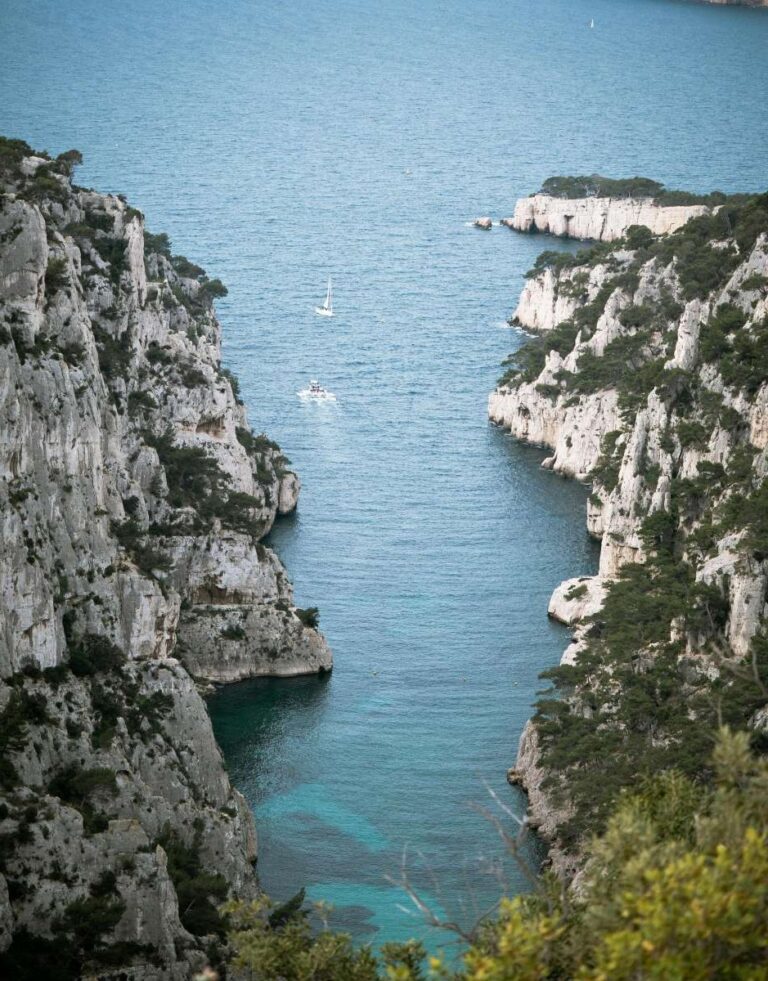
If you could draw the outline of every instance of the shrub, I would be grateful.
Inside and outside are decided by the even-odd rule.
[[[222,875],[205,871],[200,857],[201,831],[197,829],[190,846],[167,824],[157,843],[166,851],[168,862],[168,872],[177,892],[181,922],[186,929],[198,936],[213,934],[223,938],[227,922],[218,911],[217,904],[227,897],[228,884]]]
[[[319,612],[316,606],[304,609],[298,608],[295,611],[297,616],[304,626],[315,629],[319,626]]]
[[[70,766],[61,771],[49,782],[48,793],[82,813],[85,834],[93,834],[107,829],[108,823],[106,817],[95,808],[93,797],[115,796],[117,792],[116,776],[113,770],[104,767],[85,769],[74,766]]]
[[[126,253],[127,243],[124,239],[107,236],[94,239],[94,246],[104,261],[108,264],[110,278],[114,285],[119,286],[122,273],[128,268]]]
[[[88,677],[99,673],[118,670],[126,661],[126,656],[117,646],[104,636],[88,633],[77,642],[69,647],[69,664],[72,671],[77,677]]]
[[[182,255],[171,257],[171,263],[178,275],[184,278],[196,279],[206,273],[200,266],[193,263]]]
[[[223,638],[233,640],[240,640],[246,638],[246,632],[240,624],[227,624],[220,632],[220,634]]]
[[[76,149],[71,149],[58,155],[55,162],[59,165],[60,171],[67,176],[71,176],[76,166],[82,165],[83,159],[82,153]]]
[[[606,197],[653,197],[663,191],[663,184],[645,177],[637,177],[622,179],[613,179],[594,174],[587,176],[575,176],[551,177],[544,181],[540,192],[556,197],[565,198]]]
[[[93,331],[97,346],[100,370],[107,379],[123,375],[126,371],[131,360],[130,332],[126,331],[117,340],[104,329],[94,325]]]
[[[200,287],[200,296],[204,299],[211,299],[221,298],[227,295],[228,291],[220,279],[205,280]]]
[[[144,236],[145,253],[148,255],[153,254],[161,254],[170,259],[171,251],[171,243],[167,234],[163,233],[153,234],[145,229]]]
[[[45,287],[50,300],[51,295],[68,285],[69,282],[67,260],[63,257],[57,257],[49,260],[47,265],[45,277]]]

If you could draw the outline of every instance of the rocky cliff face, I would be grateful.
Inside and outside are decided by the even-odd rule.
[[[587,517],[589,532],[602,541],[599,576],[564,583],[554,594],[549,613],[576,629],[560,668],[546,674],[554,686],[524,733],[513,779],[529,788],[533,819],[557,846],[553,857],[567,871],[583,835],[599,830],[600,818],[612,796],[647,772],[671,765],[699,777],[704,774],[711,733],[719,721],[750,730],[755,747],[768,747],[768,642],[764,633],[768,584],[768,288],[768,195],[699,218],[669,236],[637,235],[560,260],[550,253],[529,284],[519,320],[547,333],[525,344],[508,362],[509,370],[489,399],[489,418],[519,438],[551,449],[543,466],[593,484]]]
[[[522,232],[545,232],[556,236],[599,241],[612,241],[623,237],[630,227],[637,225],[647,227],[654,235],[667,234],[676,230],[692,218],[708,213],[711,209],[704,205],[660,206],[650,198],[613,198],[609,197],[561,198],[539,193],[517,200],[512,218],[503,220],[511,229]]]
[[[214,906],[230,891],[245,896],[254,890],[255,836],[250,813],[226,776],[205,708],[191,677],[225,682],[260,674],[297,674],[331,669],[331,655],[310,614],[294,608],[289,580],[275,555],[259,543],[279,513],[295,508],[299,485],[276,444],[250,431],[234,379],[220,365],[220,331],[211,302],[224,288],[183,257],[171,257],[167,237],[146,234],[142,215],[122,199],[74,187],[69,177],[75,154],[49,160],[16,141],[0,141],[0,511],[3,547],[0,553],[0,697],[2,757],[0,941],[5,967],[17,975],[61,961],[62,977],[102,976],[119,967],[124,976],[186,978],[220,928]]]

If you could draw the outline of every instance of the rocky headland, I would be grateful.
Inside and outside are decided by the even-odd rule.
[[[682,226],[691,218],[707,213],[709,209],[703,205],[685,205],[665,206],[657,204],[650,198],[636,198],[590,197],[572,199],[555,197],[546,194],[539,193],[517,200],[512,218],[503,219],[502,223],[512,230],[531,233],[537,232],[583,240],[612,241],[621,238],[632,225],[646,226],[655,234],[667,234]]]
[[[544,467],[591,484],[587,521],[589,533],[601,541],[599,574],[563,583],[553,594],[549,614],[574,628],[574,638],[560,666],[543,674],[553,684],[523,734],[517,763],[509,778],[527,788],[533,822],[553,844],[554,864],[565,873],[576,868],[584,837],[599,832],[606,808],[620,790],[661,769],[672,767],[698,779],[706,779],[714,729],[721,723],[749,732],[754,749],[768,749],[768,640],[765,629],[768,554],[768,195],[729,199],[664,235],[635,224],[619,239],[571,254],[544,253],[532,272],[516,315],[522,324],[541,333],[515,352],[489,402],[490,419],[520,439],[549,449]]]
[[[18,141],[0,139],[0,592],[0,963],[4,976],[183,978],[215,954],[224,930],[216,907],[228,896],[255,894],[256,837],[250,810],[227,776],[196,681],[221,682],[256,676],[324,672],[332,667],[331,653],[317,627],[316,611],[296,609],[285,569],[261,540],[279,515],[295,508],[300,484],[276,444],[250,430],[234,377],[221,367],[221,333],[212,304],[225,288],[186,258],[172,255],[167,236],[147,233],[142,214],[121,198],[76,187],[70,175],[80,156],[74,150],[53,160]]]

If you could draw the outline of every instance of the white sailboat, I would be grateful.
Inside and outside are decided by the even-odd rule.
[[[317,315],[329,317],[333,317],[333,290],[331,277],[329,276],[326,296],[322,306],[315,306],[315,312]]]
[[[589,26],[590,28],[594,28],[595,24],[594,19],[591,19]]]

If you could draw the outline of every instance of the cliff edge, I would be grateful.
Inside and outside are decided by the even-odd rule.
[[[489,417],[518,438],[550,449],[544,467],[592,484],[587,517],[589,532],[601,541],[599,576],[565,583],[553,596],[549,614],[575,627],[575,636],[559,667],[544,673],[553,686],[524,733],[514,779],[529,788],[533,819],[556,846],[553,858],[562,870],[572,869],[585,835],[599,833],[606,809],[621,789],[658,770],[672,767],[706,780],[713,732],[720,722],[749,732],[754,749],[768,750],[768,648],[765,625],[768,578],[768,480],[768,194],[722,205],[664,236],[637,227],[611,245],[601,244],[566,257],[544,252],[532,279],[567,302],[554,310],[543,334],[522,345],[507,362],[507,372],[489,399]]]
[[[143,215],[123,200],[72,185],[76,150],[52,159],[17,141],[0,140],[0,592],[0,960],[8,976],[90,977],[187,978],[224,934],[216,908],[227,895],[253,895],[256,842],[250,809],[229,782],[195,678],[212,681],[324,671],[333,663],[312,611],[297,610],[285,572],[276,556],[260,543],[278,514],[294,508],[300,484],[275,443],[250,431],[234,378],[220,367],[221,332],[212,305],[225,288],[182,256],[172,256],[167,236],[146,233]]]

